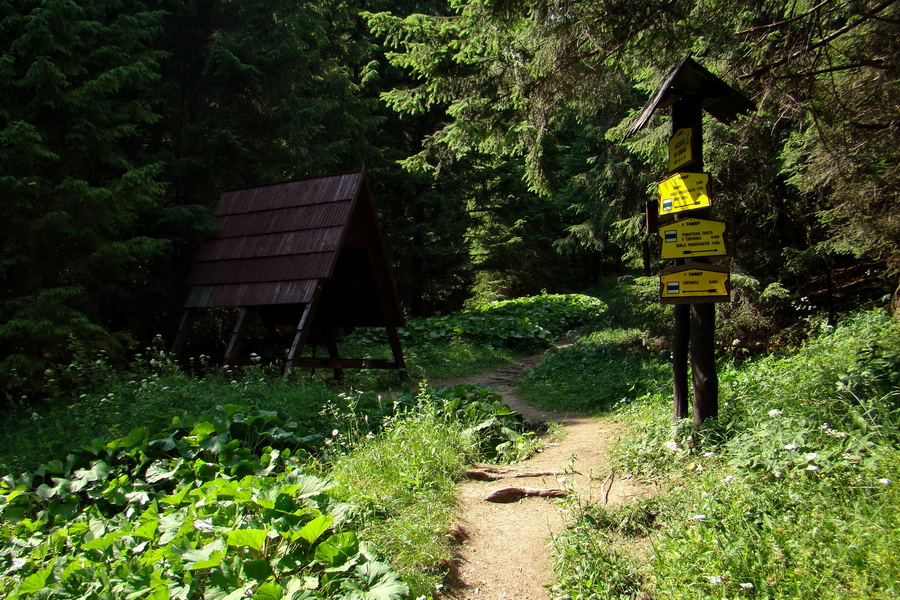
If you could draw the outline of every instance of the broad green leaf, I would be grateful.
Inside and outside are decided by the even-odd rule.
[[[348,590],[345,600],[397,600],[406,596],[409,592],[408,586],[403,582],[399,580],[399,576],[385,563],[374,561],[370,561],[355,568],[354,573],[359,579],[349,579],[342,582],[342,588]]]
[[[312,546],[332,525],[335,519],[330,515],[322,515],[309,522],[301,529],[290,537],[295,540],[298,539],[304,539]]]
[[[327,568],[334,569],[344,570],[352,567],[355,562],[358,555],[358,545],[356,537],[353,532],[343,532],[331,536],[317,546],[315,553],[315,558]]]
[[[215,567],[221,564],[222,559],[225,554],[225,544],[220,540],[216,540],[201,548],[187,551],[181,556],[186,564],[185,568],[188,570],[197,570]]]
[[[249,547],[262,553],[268,533],[266,529],[241,529],[227,532],[226,537],[228,546]]]
[[[174,476],[183,463],[183,459],[178,459],[172,462],[157,460],[150,464],[145,473],[145,480],[149,483],[156,483],[160,481],[167,481],[172,480]]]
[[[195,425],[191,431],[191,435],[197,436],[200,438],[202,438],[216,432],[217,428],[212,422],[205,421]]]
[[[253,600],[280,600],[284,597],[284,592],[281,586],[274,583],[268,582],[262,584],[257,588],[252,597]]]
[[[34,573],[33,573],[23,580],[17,591],[20,594],[34,594],[47,587],[47,583],[53,570],[53,566],[51,563],[49,566]]]
[[[83,544],[82,547],[85,550],[98,550],[102,553],[109,549],[114,542],[128,534],[127,529],[123,528],[111,532],[96,538]]]
[[[230,440],[230,433],[226,431],[218,435],[210,436],[201,442],[200,447],[214,455],[218,455],[222,453]]]
[[[315,476],[306,474],[299,470],[296,470],[288,475],[285,479],[286,482],[299,486],[296,493],[297,497],[302,498],[314,496],[322,494],[334,487],[334,483]]]
[[[257,581],[265,581],[271,577],[274,573],[272,567],[267,560],[261,559],[256,560],[251,560],[243,562],[243,569],[246,576]]]
[[[80,491],[90,483],[105,480],[110,471],[109,465],[100,459],[91,463],[90,469],[80,469],[76,470],[70,488],[72,492],[76,492]]]

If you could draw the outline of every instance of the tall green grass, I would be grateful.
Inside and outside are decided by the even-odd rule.
[[[342,496],[362,510],[362,536],[371,540],[388,555],[410,587],[413,596],[433,595],[445,576],[454,552],[447,535],[456,505],[456,484],[466,464],[477,456],[476,439],[464,432],[463,424],[450,421],[438,412],[436,405],[423,405],[390,422],[383,433],[366,441],[355,451],[338,460],[334,467],[333,476],[339,484]]]
[[[616,455],[618,467],[656,480],[667,492],[639,508],[653,525],[641,533],[652,547],[649,562],[622,555],[597,565],[591,580],[627,579],[618,589],[585,588],[572,573],[586,568],[583,557],[569,549],[601,543],[625,544],[635,533],[621,534],[625,516],[612,512],[602,518],[603,526],[589,527],[598,508],[591,507],[559,542],[559,579],[571,597],[652,598],[891,598],[900,595],[897,559],[900,554],[900,343],[900,326],[881,310],[850,315],[836,328],[822,327],[803,345],[749,363],[724,365],[721,371],[721,417],[698,432],[671,422],[669,394],[653,394],[619,409],[615,417],[633,432],[621,440]]]

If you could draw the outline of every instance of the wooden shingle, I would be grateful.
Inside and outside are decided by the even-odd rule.
[[[250,309],[257,311],[265,322],[292,319],[298,330],[288,358],[288,367],[307,364],[301,353],[313,330],[319,332],[362,326],[386,327],[396,360],[383,364],[363,365],[359,359],[338,359],[335,351],[330,364],[322,365],[322,358],[307,366],[382,366],[402,368],[403,362],[396,331],[404,322],[366,172],[362,170],[224,192],[214,214],[218,229],[200,248],[188,279],[189,289],[185,315],[173,348],[176,354],[183,349],[190,319],[197,308],[234,307],[242,310],[225,357],[226,364],[235,358]],[[325,340],[331,351],[334,340]]]

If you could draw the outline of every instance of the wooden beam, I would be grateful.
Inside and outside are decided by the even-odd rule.
[[[307,303],[297,327],[296,333],[289,353],[283,377],[287,378],[292,368],[297,365],[303,351],[304,347],[310,336],[314,314],[321,296],[322,286],[320,282],[316,287],[311,301]]]
[[[187,308],[184,312],[174,341],[172,346],[171,351],[174,356],[179,357],[183,351],[187,338],[188,332],[196,314],[196,308]]]
[[[229,365],[238,353],[248,326],[249,325],[250,307],[241,307],[238,318],[233,329],[232,335],[223,360],[223,367]]]

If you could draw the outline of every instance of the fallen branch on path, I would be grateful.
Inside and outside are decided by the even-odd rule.
[[[511,487],[513,488],[505,488],[494,492],[484,499],[489,502],[505,503],[513,502],[526,497],[565,497],[570,493],[566,490],[560,489],[547,489],[525,488]]]
[[[607,477],[605,481],[601,485],[601,490],[605,490],[603,494],[603,506],[607,506],[609,494],[613,484],[615,476],[615,471],[612,471]],[[608,487],[605,486],[608,482]]]
[[[525,472],[508,474],[510,470],[486,469],[474,469],[472,470],[467,470],[465,474],[467,478],[482,481],[493,481],[508,478],[548,477],[557,477],[563,474],[555,471],[539,472]]]

